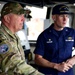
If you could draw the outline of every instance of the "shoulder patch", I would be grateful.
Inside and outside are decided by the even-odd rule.
[[[2,44],[0,47],[0,54],[7,52],[9,48],[7,44]]]

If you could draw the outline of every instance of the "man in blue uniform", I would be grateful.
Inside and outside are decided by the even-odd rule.
[[[73,72],[73,67],[75,63],[75,56],[72,56],[72,52],[74,47],[75,47],[75,30],[71,28],[66,27],[67,22],[69,18],[69,14],[72,12],[69,11],[69,7],[63,4],[59,4],[59,5],[54,6],[52,12],[52,18],[54,22],[51,26],[41,33],[38,38],[37,41],[36,47],[34,51],[35,55],[35,63],[40,66],[37,68],[40,69],[38,70],[46,75],[74,75]]]

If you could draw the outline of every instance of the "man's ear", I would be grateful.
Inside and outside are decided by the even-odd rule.
[[[10,19],[9,15],[5,15],[4,18],[5,22],[9,23]]]
[[[54,15],[52,15],[53,22],[54,21],[56,20],[56,16]]]

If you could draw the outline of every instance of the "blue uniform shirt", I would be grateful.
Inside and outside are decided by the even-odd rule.
[[[75,40],[74,42],[75,38],[75,30],[71,28],[65,27],[62,31],[60,35],[60,37],[54,29],[53,30],[53,25],[51,25],[51,26],[41,33],[38,38],[37,41],[36,47],[34,51],[35,54],[40,54],[38,55],[44,56],[42,57],[51,62],[59,63],[63,62],[72,57],[72,47],[75,47]],[[66,72],[65,73],[57,71],[57,70],[51,68],[47,68],[39,66],[38,70],[39,68],[39,72],[40,71],[45,74],[47,75],[51,74],[52,75],[73,75],[73,69],[72,68],[70,69]]]

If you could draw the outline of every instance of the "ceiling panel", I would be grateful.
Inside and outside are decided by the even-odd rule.
[[[58,3],[65,3],[70,4],[75,3],[75,0],[0,0],[0,1],[9,2],[18,2],[22,4],[22,5],[26,5],[37,6],[42,7],[46,5],[52,5]]]

